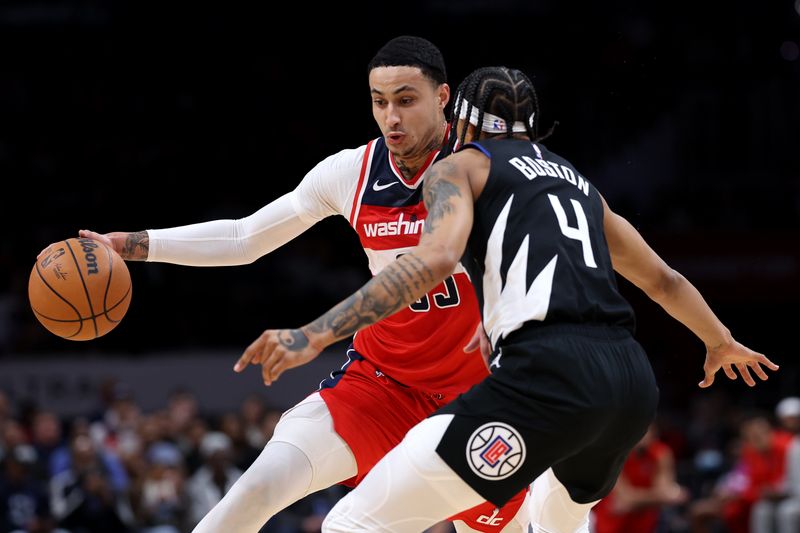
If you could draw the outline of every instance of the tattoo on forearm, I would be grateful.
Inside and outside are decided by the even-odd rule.
[[[122,257],[127,260],[146,260],[149,252],[149,240],[148,233],[145,231],[130,233],[127,237],[123,247]]]
[[[408,254],[409,260],[413,262],[417,270],[424,273],[430,279],[434,279],[434,273],[427,264],[414,254]]]
[[[396,312],[416,300],[436,285],[440,280],[435,279],[432,270],[418,257],[412,252],[401,257],[394,263],[388,266],[356,293],[313,322],[308,326],[310,331],[316,333],[330,332],[338,339],[353,335],[358,330]]]
[[[428,212],[424,227],[424,233],[430,233],[434,231],[441,220],[444,216],[453,212],[455,207],[450,203],[450,197],[461,197],[461,192],[455,184],[445,178],[454,174],[456,169],[455,165],[446,161],[442,161],[432,167],[425,179],[423,186],[423,199]]]
[[[284,330],[279,335],[279,341],[282,346],[293,351],[298,351],[302,350],[308,346],[308,338],[302,330],[298,329],[291,330]]]

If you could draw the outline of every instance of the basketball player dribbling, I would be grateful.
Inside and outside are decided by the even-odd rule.
[[[612,489],[627,455],[643,435],[654,416],[659,392],[647,356],[632,335],[634,312],[617,290],[614,269],[632,282],[700,338],[706,346],[703,387],[710,386],[718,369],[734,380],[738,373],[749,386],[755,385],[751,371],[764,381],[768,377],[761,365],[776,371],[777,365],[735,341],[693,285],[664,262],[625,219],[612,212],[597,190],[566,160],[539,144],[535,126],[539,103],[532,85],[524,74],[501,66],[475,70],[457,90],[451,129],[463,149],[434,164],[425,179],[423,194],[428,216],[419,245],[385,268],[361,289],[310,324],[300,329],[267,331],[241,356],[239,364],[260,363],[267,380],[276,380],[288,365],[313,358],[323,347],[397,311],[442,282],[463,259],[481,303],[483,323],[493,349],[490,376],[410,430],[402,442],[376,465],[361,484],[336,504],[323,523],[323,532],[418,532],[452,514],[486,500],[500,506],[532,482],[530,520],[535,533],[587,532],[589,509]]]
[[[321,388],[284,414],[260,456],[195,529],[196,533],[255,533],[272,516],[303,496],[338,483],[357,484],[383,455],[396,445],[412,426],[489,375],[481,354],[464,351],[476,347],[482,331],[476,298],[464,269],[459,267],[429,291],[393,317],[359,333],[347,353],[348,362],[322,383]],[[389,41],[368,65],[373,114],[383,135],[360,148],[342,151],[327,158],[310,171],[296,189],[244,219],[213,221],[189,226],[132,233],[80,231],[80,235],[107,242],[127,260],[142,260],[200,266],[247,264],[281,246],[327,216],[344,215],[358,234],[374,274],[418,243],[427,213],[421,198],[423,177],[432,163],[444,156],[449,128],[443,111],[451,95],[440,50],[423,38],[404,36]],[[486,502],[452,518],[457,531],[520,532],[527,530],[526,487],[522,487],[502,509]]]

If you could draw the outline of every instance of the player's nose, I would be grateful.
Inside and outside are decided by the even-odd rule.
[[[401,122],[401,116],[396,107],[390,104],[387,108],[386,121],[386,125],[391,129],[396,128]]]

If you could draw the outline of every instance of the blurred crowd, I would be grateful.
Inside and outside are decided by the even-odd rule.
[[[185,391],[175,391],[164,408],[150,413],[143,412],[122,384],[109,383],[96,412],[67,420],[32,405],[12,405],[0,390],[0,532],[59,533],[180,533],[190,531],[232,485],[257,456],[271,435],[281,413],[270,408],[258,397],[247,397],[238,411],[211,417],[200,414],[195,396]],[[262,533],[306,533],[318,531],[323,518],[345,491],[343,487],[335,487],[301,500],[273,519],[262,529]]]
[[[188,533],[255,459],[271,436],[281,413],[271,408],[256,394],[245,399],[237,411],[210,416],[199,411],[197,398],[187,390],[174,390],[164,408],[145,413],[124,383],[112,379],[101,387],[96,411],[80,417],[66,418],[25,401],[13,402],[0,390],[0,533]],[[665,410],[631,454],[614,491],[593,510],[594,533],[667,533],[797,533],[800,529],[800,397],[784,397],[771,412],[739,409],[722,395],[711,393],[698,397],[687,415]],[[302,499],[266,523],[261,533],[309,533],[318,531],[325,514],[348,489],[338,486]],[[451,525],[441,524],[433,529],[439,533],[452,531]]]

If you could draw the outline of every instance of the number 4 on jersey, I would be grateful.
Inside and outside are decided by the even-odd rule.
[[[575,212],[578,228],[573,228],[568,225],[566,213],[558,197],[552,194],[547,194],[556,216],[562,234],[568,238],[581,242],[584,261],[587,266],[591,268],[597,268],[593,253],[589,234],[587,218],[580,203],[574,199],[570,200]]]

